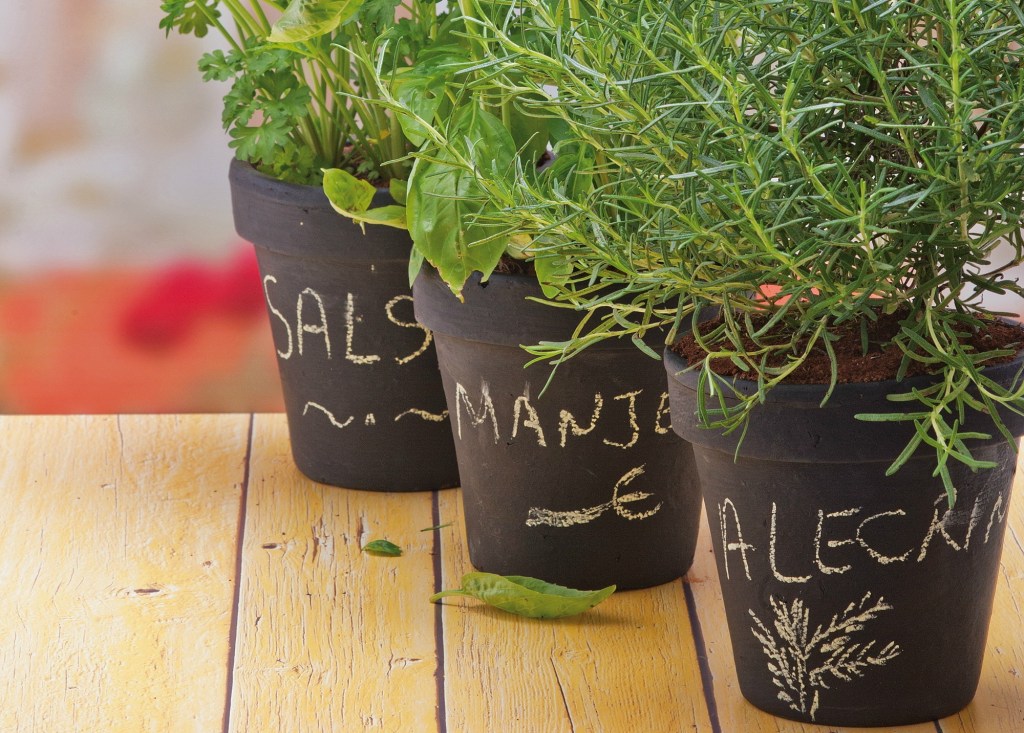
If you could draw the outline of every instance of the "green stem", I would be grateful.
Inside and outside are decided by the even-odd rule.
[[[249,38],[259,38],[261,41],[264,38],[256,24],[251,14],[236,0],[221,0],[224,5],[228,10],[242,34]]]
[[[199,4],[200,10],[207,19],[221,34],[236,52],[245,57],[244,44],[240,45],[234,37],[220,21],[219,18],[211,13],[206,6]]]
[[[433,594],[429,599],[430,603],[434,603],[442,598],[456,596],[473,597],[459,588],[455,590],[446,590]]]
[[[265,35],[269,35],[272,27],[263,9],[261,2],[258,0],[250,0],[250,3],[259,21],[261,29]]]

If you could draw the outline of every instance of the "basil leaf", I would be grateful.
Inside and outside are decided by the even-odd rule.
[[[509,111],[509,131],[520,154],[523,166],[527,171],[537,165],[546,151],[549,140],[549,120],[535,114],[530,114],[522,110],[518,104],[514,104]],[[520,100],[537,99],[536,95],[525,95],[520,95]]]
[[[366,223],[379,225],[390,226],[399,229],[407,229],[407,215],[405,206],[393,205],[389,205],[367,210],[360,215],[354,215],[350,217],[357,223]]]
[[[267,41],[275,43],[295,43],[331,33],[354,15],[362,4],[362,0],[292,0],[280,18],[274,25]]]
[[[409,287],[411,290],[423,266],[424,260],[422,253],[413,246],[410,256],[408,268]]]
[[[406,201],[407,181],[395,178],[389,181],[389,191],[397,204],[404,205]]]
[[[460,589],[442,591],[430,597],[430,601],[435,602],[444,597],[463,596],[475,598],[507,612],[532,618],[562,618],[578,614],[599,604],[617,590],[614,585],[595,591],[582,591],[564,587],[533,578],[521,576],[503,576],[487,573],[475,572],[464,575]]]
[[[499,119],[474,105],[465,110],[459,114],[449,134],[452,149],[444,149],[416,159],[410,178],[407,195],[410,232],[416,247],[436,269],[454,293],[460,293],[463,285],[474,271],[480,271],[486,279],[497,265],[509,242],[509,235],[501,229],[486,224],[480,220],[494,210],[494,205],[482,189],[475,172],[458,163],[459,155],[485,169],[485,175],[512,176],[516,151],[511,136]]]
[[[348,216],[365,212],[371,204],[376,188],[367,181],[360,179],[341,169],[324,169],[323,189],[331,204],[338,212]]]
[[[550,298],[555,298],[559,290],[554,283],[564,283],[572,273],[572,264],[567,258],[552,254],[541,252],[534,257],[535,272],[544,296]]]
[[[381,556],[396,557],[402,555],[402,549],[393,543],[385,539],[377,539],[369,542],[362,547],[362,551]]]
[[[406,229],[406,210],[403,206],[390,205],[369,209],[377,189],[367,181],[360,179],[341,169],[324,169],[323,189],[333,208],[341,214],[361,225],[365,223],[390,226],[401,229]]]
[[[429,527],[421,529],[420,531],[423,532],[439,530],[453,525],[449,522]]]
[[[392,94],[411,114],[398,114],[398,121],[411,144],[418,147],[427,139],[427,129],[414,116],[433,126],[438,122],[442,105],[445,101],[445,90],[460,70],[469,64],[469,57],[465,51],[456,46],[441,46],[421,52],[416,60],[416,65],[396,70],[389,83]]]

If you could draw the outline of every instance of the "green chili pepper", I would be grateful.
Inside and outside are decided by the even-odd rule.
[[[533,618],[560,618],[574,615],[590,609],[604,600],[617,589],[614,585],[595,591],[581,591],[545,582],[534,578],[519,576],[503,576],[487,573],[476,572],[464,575],[460,589],[442,591],[430,597],[430,601],[435,602],[446,596],[466,596],[475,598],[510,613]]]
[[[369,542],[362,547],[362,551],[377,555],[395,557],[402,555],[402,549],[393,543],[385,539],[377,539]]]

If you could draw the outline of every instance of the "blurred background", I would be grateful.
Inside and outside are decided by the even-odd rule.
[[[0,279],[0,413],[204,412],[281,410],[282,402],[259,278],[251,248],[234,234],[226,170],[231,156],[220,122],[222,86],[202,82],[195,63],[218,39],[166,38],[160,28],[160,0],[24,0],[6,4],[5,22],[0,25]],[[1018,301],[1007,297],[990,305],[1019,313]]]
[[[280,387],[252,248],[234,235],[226,170],[231,156],[220,122],[221,85],[203,83],[195,62],[217,39],[164,38],[159,0],[51,0],[9,3],[0,30],[0,208],[0,413],[252,411],[281,409]]]

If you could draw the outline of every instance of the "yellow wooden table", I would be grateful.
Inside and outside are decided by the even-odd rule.
[[[119,731],[284,733],[293,731],[624,732],[826,730],[771,718],[744,702],[737,689],[710,546],[705,532],[687,581],[614,596],[583,616],[553,622],[522,619],[458,598],[436,606],[426,601],[436,588],[456,586],[468,566],[458,493],[381,494],[325,488],[302,477],[291,463],[283,415],[220,416],[0,417],[0,732],[58,733]],[[1024,732],[1024,497],[1019,486],[1013,504],[981,687],[974,703],[959,715],[904,731]],[[385,536],[406,548],[401,559],[371,557],[358,549],[368,539]],[[419,531],[449,521],[453,526],[437,531]]]

